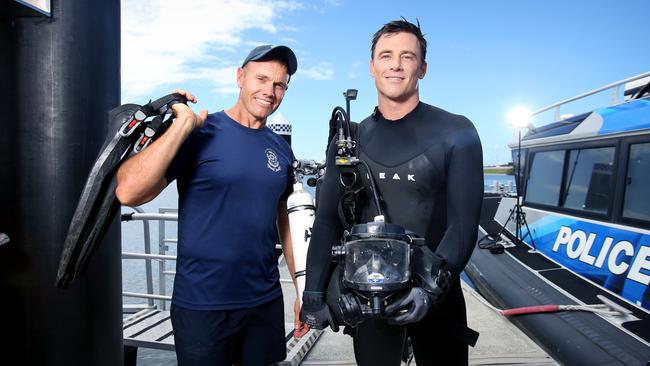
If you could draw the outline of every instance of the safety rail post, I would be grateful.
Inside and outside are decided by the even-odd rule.
[[[158,245],[159,249],[158,251],[160,255],[166,255],[166,245],[164,241],[165,233],[165,226],[166,222],[163,220],[159,220],[158,241]],[[159,285],[159,294],[164,295],[166,294],[166,282],[164,274],[166,263],[165,261],[159,261],[158,269]],[[159,305],[162,310],[166,310],[166,302],[163,300],[159,300]],[[158,213],[164,213],[162,209],[159,208]]]
[[[167,244],[169,240],[167,239],[166,232],[166,220],[160,220],[159,223],[158,239],[159,241],[159,254],[166,255],[168,248]],[[166,293],[166,261],[161,261],[159,267],[159,293],[164,296]],[[158,212],[162,214],[174,213],[178,214],[178,209],[170,208],[163,208],[158,208]],[[166,301],[160,300],[161,309],[166,311]]]
[[[144,258],[145,262],[146,282],[147,294],[153,294],[153,273],[151,259],[152,258]],[[151,252],[150,227],[148,218],[142,220],[143,225],[144,243],[144,252],[147,254],[152,254]],[[139,207],[135,207],[127,206],[138,213],[143,214],[144,210]],[[150,307],[154,306],[154,298],[148,298],[147,302]]]
[[[610,105],[615,105],[620,103],[620,89],[621,85],[619,84],[612,88],[612,93],[610,99]]]

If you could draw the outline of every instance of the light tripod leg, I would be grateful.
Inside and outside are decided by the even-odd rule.
[[[526,214],[522,211],[522,221],[525,226],[527,231],[526,235],[522,236],[521,241],[527,236],[529,236],[532,248],[528,251],[531,253],[537,252],[536,245],[533,238],[532,233],[527,222],[526,218]]]
[[[497,234],[493,235],[488,234],[486,237],[488,237],[494,240],[494,245],[500,241],[502,235],[507,230],[507,226],[510,221],[514,220],[515,225],[514,240],[515,244],[523,243],[526,244],[524,240],[527,236],[530,238],[530,246],[532,247],[529,252],[536,252],[536,246],[529,226],[526,219],[526,214],[520,204],[516,204],[511,210],[507,219]],[[490,246],[482,246],[479,241],[479,247],[486,249],[490,248]],[[524,226],[527,231],[525,235],[523,233]]]
[[[503,245],[499,244],[501,240],[502,235],[505,232],[507,224],[512,220],[515,215],[515,210],[516,209],[512,208],[503,226],[499,230],[496,234],[487,234],[482,238],[478,242],[479,248],[484,249],[489,249],[492,253],[499,254],[503,252]]]

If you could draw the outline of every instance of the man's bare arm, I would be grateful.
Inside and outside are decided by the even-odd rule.
[[[299,338],[306,334],[309,330],[309,327],[304,323],[300,321],[299,289],[295,275],[295,264],[293,255],[293,251],[290,228],[287,210],[287,201],[280,201],[277,210],[277,221],[283,253],[285,260],[296,290],[296,299],[294,303],[294,337]]]
[[[286,201],[280,201],[277,210],[277,223],[283,254],[296,290],[297,291],[298,286],[295,277],[295,267],[293,255],[291,235],[287,210]]]
[[[177,117],[166,132],[146,149],[124,162],[118,170],[116,178],[117,182],[116,196],[122,204],[132,206],[140,205],[149,201],[156,197],[167,185],[165,174],[174,157],[185,140],[195,128],[200,128],[207,117],[207,109],[196,115],[186,104],[178,103],[172,107]],[[185,96],[187,100],[195,103],[196,99],[192,94],[177,89],[176,92]]]

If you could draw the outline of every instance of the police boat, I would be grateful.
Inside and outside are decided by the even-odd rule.
[[[616,82],[538,110],[532,116],[555,109],[555,122],[535,128],[527,123],[523,129],[526,133],[511,145],[517,189],[517,195],[485,194],[477,247],[465,271],[479,292],[500,311],[559,362],[568,365],[650,365],[650,197],[648,189],[650,178],[650,71],[637,76]],[[560,114],[560,106],[609,90],[613,91],[613,105],[565,118]],[[624,100],[620,101],[620,88],[624,86]]]

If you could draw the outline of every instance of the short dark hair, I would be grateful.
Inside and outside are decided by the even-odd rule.
[[[403,32],[410,33],[415,35],[420,45],[422,56],[422,61],[426,61],[426,54],[427,42],[421,30],[419,22],[416,18],[416,24],[411,23],[402,17],[402,19],[389,22],[384,25],[373,35],[371,51],[371,58],[373,60],[375,48],[379,38],[386,34],[391,34]]]

